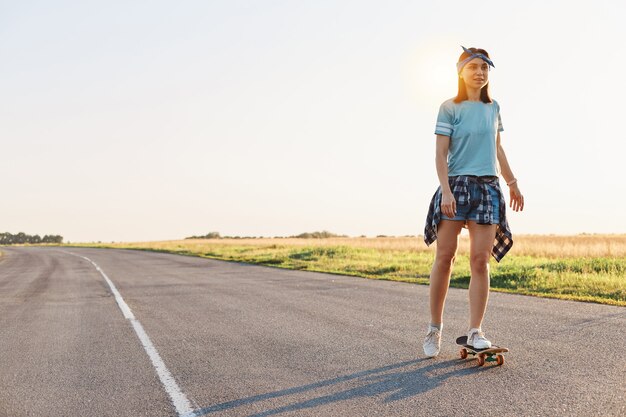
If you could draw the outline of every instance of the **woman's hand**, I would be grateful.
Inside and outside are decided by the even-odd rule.
[[[452,218],[456,215],[456,202],[452,192],[450,191],[442,191],[441,208],[441,212],[446,216]]]
[[[510,196],[510,207],[515,211],[522,211],[524,207],[524,198],[518,186],[517,182],[509,186]]]

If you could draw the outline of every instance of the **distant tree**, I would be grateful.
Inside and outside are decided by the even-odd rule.
[[[184,239],[221,239],[220,233],[218,232],[210,232],[205,235],[201,236],[195,236],[187,237]]]
[[[328,231],[318,231],[314,232],[306,232],[295,236],[291,236],[292,238],[296,238],[311,239],[311,238],[318,239],[326,238],[341,237],[349,237],[346,235],[340,235],[332,233]]]
[[[42,243],[62,243],[63,239],[63,237],[58,235],[45,235],[42,239]]]
[[[18,234],[14,236],[14,243],[19,244],[23,244],[27,242],[27,236],[25,233],[21,232],[18,233]]]
[[[39,234],[33,235],[29,235],[25,233],[21,232],[14,235],[8,232],[0,233],[0,245],[25,244],[54,243],[63,243],[63,237],[59,235],[45,235],[42,239]]]
[[[0,244],[5,245],[7,245],[11,243],[11,234],[9,233],[0,233]]]

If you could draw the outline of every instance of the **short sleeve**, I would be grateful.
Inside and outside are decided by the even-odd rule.
[[[437,135],[441,135],[451,137],[453,132],[453,125],[454,117],[453,110],[449,102],[444,102],[440,107],[437,119],[435,133]]]
[[[498,103],[496,101],[497,117],[497,123],[498,121],[497,131],[500,132],[504,131],[504,129],[502,123],[500,112],[500,107]]]

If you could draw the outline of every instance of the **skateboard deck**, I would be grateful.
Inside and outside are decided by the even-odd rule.
[[[478,366],[483,366],[487,362],[495,362],[499,365],[504,365],[504,357],[501,353],[509,352],[508,348],[493,345],[489,348],[481,349],[477,349],[467,344],[467,336],[461,336],[456,339],[456,344],[462,346],[460,353],[461,359],[466,359],[470,355],[477,356],[478,360]]]

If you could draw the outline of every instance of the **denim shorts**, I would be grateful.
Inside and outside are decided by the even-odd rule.
[[[496,188],[488,184],[479,184],[480,178],[472,178],[469,182],[469,201],[465,204],[456,203],[456,212],[455,217],[451,218],[441,213],[441,219],[445,220],[470,221],[479,222],[479,215],[484,208],[480,206],[480,202],[482,193],[481,189],[485,186],[491,197],[491,202],[493,209],[493,224],[498,224],[500,220],[500,209],[499,205],[500,197]]]

